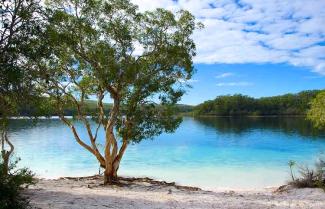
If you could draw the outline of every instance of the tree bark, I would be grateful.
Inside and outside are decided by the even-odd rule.
[[[113,166],[109,166],[111,167],[107,167],[105,168],[104,177],[104,185],[108,185],[113,184],[113,183],[116,179],[116,177],[114,175],[114,171]]]
[[[114,160],[113,165],[114,172],[113,175],[116,179],[117,177],[117,172],[119,168],[120,163],[126,149],[128,144],[127,140],[123,140],[123,143],[120,149],[118,154]]]
[[[120,163],[126,149],[128,144],[127,141],[123,141],[123,143],[118,153],[114,158],[112,161],[112,164],[110,164],[110,167],[105,168],[104,177],[104,184],[111,184],[115,182],[113,181],[116,181],[118,177],[117,174],[117,172],[119,168]]]
[[[114,176],[114,163],[115,159],[117,156],[117,142],[114,133],[114,126],[116,122],[119,109],[119,102],[118,98],[115,98],[114,101],[113,107],[110,114],[110,118],[105,130],[106,132],[105,139],[106,137],[105,148],[105,162],[104,181],[104,185],[111,184],[112,184],[115,179]]]
[[[14,146],[13,145],[9,140],[7,135],[7,131],[5,130],[2,131],[1,140],[1,156],[3,160],[3,171],[5,175],[7,175],[9,174],[9,170],[10,156],[14,150]],[[6,142],[8,144],[10,149],[7,151],[4,146]]]

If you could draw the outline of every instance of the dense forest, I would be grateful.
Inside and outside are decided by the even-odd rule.
[[[280,115],[305,115],[310,105],[311,100],[315,98],[317,94],[323,90],[311,90],[309,91],[303,91],[296,94],[288,94],[277,96],[257,98],[259,99],[240,94],[219,96],[215,99],[206,101],[196,106],[181,104],[177,104],[178,113],[182,114],[199,116],[197,115],[226,116],[246,116],[244,115],[255,116]],[[98,107],[96,101],[86,100],[85,103],[85,111],[92,115],[96,113]],[[67,106],[64,110],[66,116],[76,115],[77,111],[75,107],[71,106]],[[21,111],[21,115],[30,115],[34,108],[24,107]],[[52,116],[55,115],[55,110],[51,110],[51,108],[45,108],[48,112],[42,115],[48,115]],[[105,112],[108,113],[113,104],[108,103],[104,103]]]
[[[193,111],[194,115],[205,115],[228,116],[240,116],[249,115],[256,116],[279,115],[305,115],[310,105],[311,100],[315,98],[317,94],[321,92],[321,90],[312,90],[308,91],[303,91],[296,94],[287,94],[279,96],[266,97],[258,98],[258,99],[243,95],[239,94],[223,96],[219,96],[213,100],[206,101],[196,106]]]

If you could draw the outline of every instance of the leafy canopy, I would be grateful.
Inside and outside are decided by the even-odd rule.
[[[109,1],[93,0],[75,0],[63,1],[57,0],[48,2],[48,6],[52,12],[49,25],[43,44],[49,46],[50,56],[40,64],[42,79],[41,84],[56,106],[56,110],[61,114],[64,106],[70,104],[77,106],[79,110],[76,117],[80,119],[82,115],[87,114],[85,110],[85,101],[89,98],[96,98],[98,103],[98,111],[94,116],[97,122],[105,127],[112,118],[116,118],[114,125],[120,136],[134,142],[138,142],[144,138],[149,138],[165,131],[173,131],[181,120],[175,117],[174,105],[179,101],[185,90],[184,80],[190,79],[194,72],[192,59],[195,54],[195,45],[190,36],[197,26],[193,17],[188,11],[181,11],[176,14],[163,9],[157,9],[156,11],[140,13],[137,7],[126,0],[113,0]],[[114,101],[110,116],[103,114],[103,100],[108,97]]]
[[[38,39],[38,35],[41,31],[42,17],[42,11],[39,0],[17,0],[13,1],[7,0],[2,0],[0,3],[0,16],[1,20],[0,29],[0,94],[0,115],[2,119],[11,116],[19,114],[19,109],[23,106],[31,105],[29,106],[37,106],[38,93],[34,85],[35,72],[29,62],[29,61],[37,58],[40,51],[37,51],[35,47]]]

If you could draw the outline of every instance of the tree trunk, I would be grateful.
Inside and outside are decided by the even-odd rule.
[[[105,168],[104,175],[104,185],[106,185],[114,183],[114,181],[116,181],[118,177],[117,173],[119,168],[120,163],[126,149],[128,144],[127,141],[123,141],[123,143],[119,151],[119,152],[112,161],[112,164],[111,164]]]
[[[113,175],[116,180],[118,178],[117,174],[117,170],[118,172],[120,162],[116,163],[114,163],[115,167],[114,165]]]
[[[116,179],[117,177],[117,172],[119,168],[121,160],[124,154],[127,147],[128,143],[126,139],[124,139],[121,147],[118,154],[114,160],[113,165],[113,173],[114,171],[113,175]]]
[[[104,175],[104,185],[108,185],[113,184],[116,180],[117,182],[117,173],[118,167],[115,166],[118,165],[114,163],[109,167],[105,168]]]
[[[120,161],[118,156],[117,156],[114,161],[113,166],[113,176],[116,180],[118,178],[117,174],[118,168],[119,170]]]
[[[2,150],[2,154],[3,166],[3,173],[6,175],[10,174],[9,173],[9,156],[10,158],[9,152],[8,152],[4,150]]]
[[[105,140],[106,138],[105,145],[105,162],[104,181],[104,185],[111,184],[112,184],[115,179],[114,176],[114,163],[115,159],[117,156],[118,147],[116,139],[113,131],[115,123],[117,119],[117,116],[119,108],[119,101],[116,97],[114,100],[113,107],[110,114],[110,118],[105,129],[106,133],[105,134]]]
[[[112,169],[105,169],[104,176],[104,185],[109,185],[113,183],[115,179],[113,175]]]
[[[7,131],[5,130],[2,131],[1,142],[1,155],[3,162],[3,171],[5,175],[8,175],[9,173],[9,169],[10,157],[13,151],[14,151],[14,147],[12,143],[9,140],[7,135]],[[10,149],[7,151],[5,148],[5,143],[7,143],[8,144]]]
[[[115,137],[113,129],[117,119],[117,115],[119,111],[119,108],[120,102],[118,97],[116,97],[115,96],[112,111],[111,109],[110,119],[107,124],[105,130],[106,131],[105,138],[106,139],[105,146],[105,162],[104,181],[104,185],[111,184],[118,179],[117,173],[120,163],[128,144],[128,140],[127,136],[123,136],[123,141],[122,145],[118,151],[118,146],[117,141]],[[129,126],[128,124],[125,125]]]
[[[115,138],[112,132],[111,133],[107,135],[106,141],[105,152],[105,162],[104,181],[104,185],[111,184],[113,183],[114,177],[114,163],[113,163],[115,159],[117,151],[114,150],[117,150],[116,146],[114,142]]]

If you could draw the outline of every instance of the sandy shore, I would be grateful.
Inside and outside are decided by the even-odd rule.
[[[37,184],[24,191],[25,195],[29,197],[31,204],[37,208],[44,209],[80,209],[115,208],[132,209],[136,208],[140,209],[155,208],[202,208],[206,209],[215,208],[245,208],[250,209],[281,208],[314,208],[325,209],[325,191],[318,189],[299,189],[287,188],[280,190],[275,188],[266,189],[259,191],[225,191],[213,192],[200,190],[199,188],[179,186],[172,183],[161,182],[152,180],[147,178],[129,179],[125,178],[121,180],[119,184],[111,186],[102,186],[102,177],[94,176],[95,177],[73,178],[63,178],[55,180],[51,180],[39,179]]]

